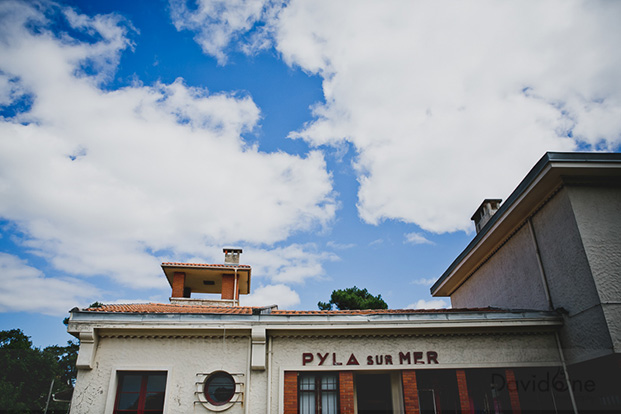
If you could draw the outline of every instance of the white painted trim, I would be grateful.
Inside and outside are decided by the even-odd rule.
[[[404,396],[404,392],[402,382],[402,376],[398,372],[390,371],[390,377],[391,389],[392,401],[393,413],[404,414],[404,402],[403,400]]]
[[[203,378],[201,380],[195,382],[195,387],[194,408],[197,402],[203,405],[205,409],[211,412],[222,412],[227,410],[235,404],[240,403],[243,405],[246,400],[247,402],[248,386],[248,377],[240,381],[240,377],[246,377],[247,374],[231,373],[224,369],[219,369],[207,374],[197,374],[197,377]],[[235,380],[235,393],[229,402],[222,405],[214,405],[208,401],[204,393],[204,387],[207,380],[210,376],[217,372],[223,372],[229,374]]]
[[[284,374],[285,370],[281,366],[279,369],[279,377],[278,382],[276,385],[276,390],[278,394],[278,414],[284,414]]]
[[[194,323],[183,323],[177,320],[132,321],[123,323],[108,321],[92,321],[87,324],[93,328],[99,330],[98,336],[103,337],[123,335],[140,337],[157,335],[168,336],[221,336],[221,332],[225,329],[234,336],[250,336],[253,328],[259,328],[268,330],[272,336],[277,336],[284,331],[308,331],[299,334],[313,333],[317,334],[322,331],[351,331],[336,333],[345,336],[352,334],[352,330],[369,332],[390,329],[401,331],[417,329],[412,334],[426,335],[445,334],[461,334],[454,329],[467,329],[505,327],[518,328],[547,327],[562,327],[562,320],[557,317],[548,316],[542,317],[520,317],[516,315],[509,317],[505,314],[492,312],[482,317],[477,317],[458,315],[451,317],[440,313],[437,317],[424,320],[413,318],[395,318],[391,320],[379,320],[371,315],[363,316],[350,315],[327,319],[325,317],[298,319],[293,323],[285,319],[281,321],[270,321],[269,323],[248,321],[244,322],[231,321],[212,323],[206,321]],[[433,329],[435,332],[424,332],[423,329]],[[396,334],[403,334],[400,332],[392,332]],[[392,333],[381,333],[387,335]],[[156,333],[152,331],[161,331]]]

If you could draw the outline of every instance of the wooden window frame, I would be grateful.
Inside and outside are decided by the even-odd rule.
[[[164,412],[164,408],[162,405],[162,409],[145,409],[145,405],[147,393],[147,387],[149,376],[164,376],[168,381],[168,375],[167,371],[117,371],[118,380],[115,400],[113,414],[133,413],[142,414],[147,414],[151,413],[155,414]],[[130,375],[141,376],[140,390],[137,392],[139,396],[138,401],[138,407],[135,409],[119,409],[118,406],[122,392],[122,388],[124,383],[124,377]],[[151,393],[155,393],[162,394],[165,399],[166,391],[166,387],[164,387],[164,391],[148,392]]]
[[[340,414],[340,389],[339,376],[338,372],[302,372],[298,374],[297,392],[298,394],[298,413],[301,413],[302,394],[313,394],[315,401],[315,414],[322,414],[322,395],[324,392],[329,393],[333,393],[336,403],[337,414]],[[324,376],[334,376],[336,383],[336,388],[333,390],[323,390],[321,386],[321,381]],[[313,391],[301,390],[302,383],[301,378],[307,376],[314,376],[315,388]]]

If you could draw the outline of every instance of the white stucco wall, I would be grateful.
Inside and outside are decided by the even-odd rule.
[[[243,379],[247,381],[249,338],[241,336],[233,337],[227,336],[225,342],[221,337],[195,337],[191,336],[173,337],[156,337],[125,338],[100,337],[96,352],[94,368],[90,370],[79,370],[72,405],[72,413],[82,414],[97,413],[112,413],[116,389],[116,371],[159,370],[168,371],[165,405],[165,413],[209,413],[199,404],[194,405],[197,377],[196,373],[206,373],[221,369],[232,374],[244,374]],[[242,404],[236,404],[226,413],[239,414],[244,412]]]
[[[560,333],[568,362],[575,363],[620,351],[621,345],[621,238],[621,190],[614,186],[578,185],[566,183],[564,187],[531,218],[554,309],[563,308],[565,326]],[[548,309],[547,299],[529,226],[525,224],[450,297],[454,308],[496,306],[505,308]]]
[[[497,367],[550,366],[560,365],[560,360],[551,326],[542,325],[538,328],[512,328],[493,335],[488,329],[474,328],[483,319],[459,334],[453,333],[432,332],[425,328],[425,334],[416,334],[411,330],[396,332],[390,322],[384,329],[370,328],[349,331],[345,325],[337,331],[315,327],[305,333],[297,334],[283,326],[273,329],[267,327],[269,348],[266,370],[250,370],[250,337],[241,333],[236,336],[201,336],[195,331],[181,332],[177,330],[171,334],[149,334],[149,328],[142,333],[133,330],[132,337],[115,332],[101,335],[98,340],[92,369],[79,369],[71,413],[112,413],[117,386],[117,371],[164,371],[168,372],[165,405],[165,413],[213,413],[200,404],[195,404],[196,381],[203,379],[196,374],[220,370],[243,375],[244,404],[235,404],[224,412],[232,414],[270,412],[281,413],[283,402],[283,377],[285,371],[334,371],[349,370],[358,372],[381,371],[397,372],[404,369],[443,369]],[[346,365],[353,353],[359,365]],[[313,361],[303,361],[304,353],[313,355]],[[420,363],[415,363],[416,352],[422,352]],[[410,361],[400,359],[399,353],[409,356]],[[503,324],[502,320],[492,329],[499,329]],[[387,363],[386,355],[391,355],[392,364]],[[369,364],[369,356],[374,364]],[[377,363],[381,356],[382,364]]]
[[[540,210],[532,219],[534,225],[543,265],[550,290],[551,297],[555,308],[562,307],[572,316],[599,304],[599,299],[573,211],[569,198],[569,191],[566,186]]]
[[[353,371],[357,372],[402,370],[407,369],[444,369],[494,367],[540,366],[554,366],[560,363],[555,340],[552,333],[537,334],[477,335],[404,335],[382,336],[283,336],[277,335],[272,338],[273,344],[272,370],[270,374],[271,392],[271,412],[277,413],[282,404],[282,379],[285,371]],[[412,364],[400,363],[399,352],[410,353]],[[423,352],[423,364],[413,364],[413,352]],[[438,363],[427,364],[427,351],[436,352]],[[303,353],[313,353],[313,361],[304,364]],[[346,365],[352,353],[360,365]],[[378,366],[376,356],[383,356],[383,364]],[[392,364],[386,364],[386,354],[391,356]],[[368,365],[368,357],[372,357],[373,365]],[[320,366],[321,356],[326,359]],[[334,365],[335,361],[343,365]]]
[[[598,186],[569,186],[569,195],[586,255],[607,322],[615,352],[621,352],[621,332],[620,328],[621,302],[621,187],[613,185],[602,185]]]
[[[463,283],[451,296],[451,303],[453,308],[484,307],[490,306],[508,309],[529,309],[548,310],[548,304],[539,270],[534,246],[528,225],[525,225],[472,276]]]
[[[583,207],[575,208],[587,195],[580,188],[567,184],[533,219],[541,254],[541,258],[555,309],[562,308],[567,312],[564,316],[565,326],[560,333],[563,346],[567,349],[566,354],[569,363],[575,363],[594,358],[613,352],[610,336],[598,291],[584,244],[583,233],[577,223],[588,221],[590,226],[605,226],[607,218],[599,215],[594,211]],[[586,215],[592,216],[586,221]]]

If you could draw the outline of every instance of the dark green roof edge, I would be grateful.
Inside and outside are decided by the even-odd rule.
[[[434,284],[430,289],[432,295],[453,271],[456,267],[472,250],[491,228],[509,208],[523,193],[550,162],[583,162],[587,163],[608,162],[621,162],[621,153],[585,152],[547,152],[535,165],[512,193],[475,237],[442,275]]]

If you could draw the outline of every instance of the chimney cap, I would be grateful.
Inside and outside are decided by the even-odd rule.
[[[471,219],[475,224],[476,232],[479,233],[482,229],[489,221],[499,208],[502,201],[502,199],[485,199],[474,214]]]
[[[243,250],[240,248],[223,248],[223,253],[227,254],[228,253],[243,253]]]
[[[488,205],[493,208],[491,209],[497,210],[502,201],[502,199],[484,199],[482,203],[479,206],[471,218],[472,221],[474,221],[479,217],[477,217],[481,212],[485,212],[487,204]]]

